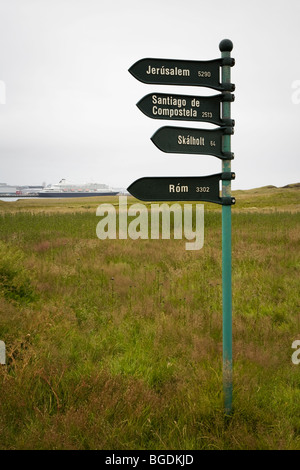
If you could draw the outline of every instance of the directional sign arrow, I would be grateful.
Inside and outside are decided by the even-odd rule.
[[[199,121],[212,123],[218,125],[234,126],[234,121],[230,119],[226,121],[221,119],[220,115],[221,111],[221,101],[234,101],[234,95],[229,93],[224,93],[211,96],[196,96],[172,94],[154,93],[150,93],[144,97],[137,103],[137,107],[146,115],[151,118],[156,119],[181,120],[188,121]]]
[[[230,205],[235,203],[234,198],[220,198],[219,181],[223,179],[234,179],[235,173],[221,173],[212,175],[197,177],[147,177],[141,178],[133,182],[127,189],[130,194],[138,199],[145,201],[205,201],[225,205]]]
[[[161,150],[168,153],[200,154],[216,156],[221,159],[232,159],[234,155],[230,152],[222,152],[222,137],[227,134],[233,134],[233,128],[229,127],[222,127],[215,129],[201,129],[178,127],[164,126],[157,130],[151,138],[152,142]]]
[[[168,59],[146,58],[138,61],[130,67],[129,72],[137,79],[144,83],[151,84],[174,85],[200,86],[207,87],[222,91],[234,91],[235,86],[230,83],[224,84],[220,83],[220,66],[225,65],[234,66],[234,58],[222,58],[206,61],[172,60]]]

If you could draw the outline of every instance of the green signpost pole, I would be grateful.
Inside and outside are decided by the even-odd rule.
[[[138,104],[139,109],[151,118],[203,121],[214,123],[221,127],[211,130],[169,126],[160,127],[151,138],[152,142],[161,150],[168,153],[198,154],[211,155],[222,159],[222,174],[212,175],[205,177],[176,177],[176,183],[173,177],[141,178],[130,185],[128,191],[136,197],[145,201],[202,200],[222,204],[222,281],[223,303],[223,382],[225,415],[229,416],[232,412],[232,291],[231,280],[231,205],[236,202],[231,196],[231,180],[236,176],[231,171],[231,160],[233,156],[231,149],[231,135],[233,131],[234,122],[231,118],[231,102],[235,98],[230,92],[236,88],[231,82],[231,66],[235,65],[230,53],[234,47],[230,40],[224,39],[220,43],[221,58],[208,61],[185,61],[151,58],[141,59],[130,67],[129,72],[137,79],[148,84],[196,86],[212,88],[223,92],[217,96],[205,97],[154,93],[146,95]],[[206,194],[199,191],[200,180],[208,189]],[[222,198],[219,193],[219,182],[222,178]],[[222,78],[220,82],[220,66],[222,70]],[[222,111],[220,114],[220,104],[222,104]],[[180,186],[180,194],[176,191]]]
[[[225,415],[231,415],[232,411],[232,315],[232,290],[231,267],[232,262],[231,257],[231,205],[222,205],[222,286],[223,308],[223,386]],[[230,40],[226,39],[220,42],[219,46],[222,58],[230,57],[230,55],[233,45]],[[231,101],[224,101],[222,104],[222,119],[231,119]],[[231,67],[227,65],[222,65],[222,83],[230,83],[231,77]],[[231,180],[222,180],[222,197],[231,197]],[[223,135],[223,152],[231,152],[231,134]],[[231,159],[222,161],[222,172],[231,172]]]

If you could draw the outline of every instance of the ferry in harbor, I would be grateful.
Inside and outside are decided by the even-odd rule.
[[[37,193],[38,197],[53,198],[60,198],[81,197],[104,196],[112,196],[117,195],[119,191],[111,189],[108,185],[95,183],[75,184],[68,182],[63,178],[59,183],[47,186],[42,190]]]

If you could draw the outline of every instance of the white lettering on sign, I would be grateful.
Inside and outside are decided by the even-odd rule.
[[[177,98],[172,96],[168,96],[162,97],[156,95],[152,95],[152,104],[154,105],[152,108],[152,114],[155,116],[166,116],[170,118],[175,117],[192,117],[197,118],[198,114],[196,110],[191,108],[200,106],[200,100],[192,100],[190,108],[186,108],[187,104],[186,99],[182,98]],[[158,106],[157,105],[173,106],[173,108],[166,108]]]
[[[191,104],[192,107],[200,107],[200,101],[196,99],[192,99]]]
[[[152,111],[153,115],[162,116],[168,116],[169,118],[176,117],[197,117],[197,111],[192,109],[188,109],[184,108],[182,109],[170,108],[172,109],[167,108],[163,108],[155,106],[153,106]]]
[[[203,146],[205,145],[205,141],[204,137],[194,138],[196,137],[188,135],[186,136],[182,135],[178,135],[178,137],[177,141],[179,145],[186,145]]]
[[[169,193],[173,193],[188,192],[188,187],[187,185],[181,186],[179,182],[177,185],[170,184],[169,187]]]
[[[158,67],[152,67],[149,65],[147,71],[146,69],[146,74],[153,75],[160,75],[181,76],[190,76],[190,70],[188,69],[184,69],[177,67],[172,68],[168,68],[164,66]]]
[[[153,104],[166,105],[178,106],[178,108],[181,108],[182,106],[186,106],[187,103],[185,99],[178,98],[171,96],[161,97],[157,97],[157,95],[152,95],[152,102]]]
[[[202,186],[204,187],[199,186],[201,187],[196,187],[196,192],[210,192],[210,187],[208,186]]]
[[[211,72],[209,71],[198,71],[198,76],[202,78],[210,78],[211,76]]]
[[[211,112],[207,112],[203,111],[202,113],[202,117],[205,118],[211,118],[213,117],[213,113]]]

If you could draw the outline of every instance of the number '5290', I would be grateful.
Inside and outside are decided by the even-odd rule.
[[[204,77],[206,78],[211,77],[211,72],[209,71],[198,71],[198,76],[200,77]]]

